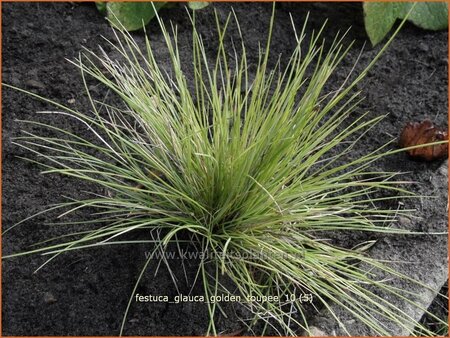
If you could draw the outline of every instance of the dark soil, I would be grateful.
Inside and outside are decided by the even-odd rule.
[[[136,279],[145,261],[145,246],[85,250],[59,256],[34,275],[33,271],[45,261],[45,257],[27,256],[3,261],[3,335],[27,336],[34,335],[117,335],[128,300]],[[96,51],[98,45],[105,45],[100,36],[112,38],[112,30],[93,4],[61,3],[4,3],[2,16],[3,30],[2,50],[3,82],[29,90],[81,111],[88,109],[89,105],[78,70],[64,59],[75,59],[83,46]],[[358,111],[371,110],[370,116],[388,115],[361,143],[355,154],[364,153],[396,137],[407,122],[429,118],[439,126],[447,127],[447,32],[429,32],[407,23],[395,40],[360,86],[366,98]],[[3,87],[2,134],[3,187],[2,204],[2,228],[6,229],[50,204],[60,202],[64,196],[79,198],[85,196],[85,191],[102,191],[86,183],[58,176],[40,175],[38,167],[19,158],[30,154],[12,143],[12,138],[21,135],[21,128],[28,128],[15,120],[39,119],[84,135],[86,129],[70,120],[36,117],[36,111],[51,110],[52,106]],[[365,48],[356,70],[361,70],[376,54],[381,47],[371,48],[364,31],[362,7],[360,3],[278,3],[277,8],[271,59],[274,63],[278,54],[282,53],[282,64],[286,62],[295,42],[288,13],[293,15],[296,26],[301,28],[306,12],[310,12],[308,31],[317,30],[328,17],[325,36],[329,42],[335,34],[352,26],[348,39],[356,41],[354,47],[335,75],[337,83],[346,77],[364,44]],[[447,168],[441,160],[430,163],[412,161],[404,154],[398,154],[377,164],[378,169],[409,172],[403,178],[417,182],[411,189],[421,195],[436,197],[404,202],[404,207],[417,209],[418,220],[402,220],[401,226],[419,231],[447,231]],[[204,335],[207,328],[207,311],[204,304],[133,303],[125,330],[125,335]],[[411,275],[427,282],[426,276],[446,269],[447,236],[400,237],[390,236],[371,236],[364,238],[349,233],[343,240],[348,242],[378,238],[386,248],[384,259],[410,260],[420,263],[408,268]],[[3,255],[27,250],[31,244],[66,233],[62,227],[47,225],[55,220],[56,214],[41,215],[24,223],[3,236]],[[251,63],[257,60],[258,42],[264,43],[271,14],[271,4],[255,3],[241,3],[232,5],[240,21]],[[142,294],[167,295],[172,298],[176,293],[168,271],[162,267],[154,276],[155,266],[151,266],[145,275],[138,292]],[[216,42],[213,9],[217,10],[221,20],[230,12],[231,4],[217,3],[197,13],[197,22],[204,35],[208,51],[213,51]],[[164,20],[177,24],[182,55],[189,55],[190,24],[184,8],[178,5],[160,12]],[[168,65],[162,47],[162,38],[156,23],[150,22],[147,33],[155,40],[156,56],[160,56],[163,65]],[[234,316],[217,319],[220,332],[231,333],[243,327]],[[90,87],[99,99],[106,95],[104,91],[93,83]],[[186,294],[191,286],[186,283],[180,291]],[[141,43],[143,32],[132,33]],[[422,261],[435,263],[430,266],[420,265]],[[329,89],[337,88],[335,83],[330,83]]]

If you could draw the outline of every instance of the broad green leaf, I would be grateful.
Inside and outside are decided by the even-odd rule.
[[[127,31],[132,31],[140,29],[150,21],[156,15],[155,9],[158,10],[165,5],[165,2],[153,2],[154,8],[151,2],[108,2],[106,5],[108,18],[113,24],[118,25],[119,21]]]
[[[383,39],[386,34],[390,31],[397,17],[397,16],[391,3],[385,3],[363,2],[365,28],[370,40],[373,46],[375,45]]]
[[[95,2],[95,4],[98,10],[101,14],[106,15],[106,10],[107,12],[106,6],[106,2]]]
[[[209,2],[203,1],[195,2],[197,1],[189,1],[188,4],[189,8],[193,10],[197,10],[202,9],[208,6],[209,4]]]
[[[424,29],[433,30],[437,30],[444,29],[448,27],[448,4],[444,2],[418,2],[408,18],[408,20],[415,24],[415,25]],[[408,10],[411,4],[404,4]],[[405,17],[406,13],[401,17],[401,19]]]
[[[441,2],[418,2],[409,14],[413,3],[407,2],[386,2],[382,3],[370,2],[364,2],[363,6],[364,12],[364,18],[366,31],[372,44],[375,45],[381,41],[391,29],[397,19],[404,19],[409,13],[408,20],[421,28],[433,30],[445,29],[448,25],[448,7],[447,3]]]

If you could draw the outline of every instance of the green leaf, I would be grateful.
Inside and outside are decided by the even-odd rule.
[[[424,29],[431,30],[437,30],[444,29],[448,27],[448,3],[440,2],[418,2],[408,18],[408,20],[415,24],[415,25]],[[411,4],[404,4],[406,8],[408,5],[411,6]],[[405,16],[400,17],[404,18]]]
[[[194,1],[189,1],[188,4],[189,8],[193,10],[199,10],[204,8],[208,6],[209,4],[209,2],[203,1],[196,2]]]
[[[106,15],[106,10],[107,12],[106,6],[106,2],[95,2],[95,4],[98,10],[101,14]]]
[[[148,24],[150,20],[154,17],[157,11],[165,5],[165,2],[153,2],[154,6],[152,6],[152,2],[109,2],[106,4],[107,12],[107,17],[113,25],[122,26],[128,31],[132,31],[142,29],[144,25]]]
[[[364,19],[366,31],[372,44],[375,45],[381,41],[391,29],[397,19],[404,19],[409,13],[408,20],[417,26],[425,29],[436,30],[448,28],[448,7],[447,3],[441,2],[433,2],[435,3],[423,2],[417,3],[409,14],[413,3],[387,2],[383,3],[367,2],[363,2],[364,15]]]
[[[375,45],[383,39],[386,34],[390,31],[397,17],[393,7],[391,3],[383,3],[363,2],[365,28],[370,40],[373,46]]]

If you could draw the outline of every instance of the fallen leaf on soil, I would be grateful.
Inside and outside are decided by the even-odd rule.
[[[448,140],[448,132],[435,127],[431,121],[427,119],[421,122],[408,123],[404,128],[399,139],[399,146],[403,148],[441,141]],[[420,159],[430,161],[437,159],[446,158],[448,157],[448,143],[440,144],[421,147],[407,150],[408,155],[415,159]]]

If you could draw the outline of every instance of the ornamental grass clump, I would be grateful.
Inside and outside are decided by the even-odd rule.
[[[132,243],[151,243],[153,251],[164,251],[172,243],[177,245],[186,240],[194,244],[200,254],[197,276],[203,287],[205,298],[232,293],[254,302],[242,302],[254,316],[249,325],[261,320],[281,335],[294,335],[310,329],[301,298],[283,296],[300,290],[313,296],[314,306],[329,309],[334,302],[379,335],[389,335],[387,321],[412,332],[416,320],[390,300],[379,297],[378,289],[415,305],[409,293],[389,284],[388,279],[378,279],[375,270],[396,278],[408,278],[365,254],[369,242],[354,248],[338,247],[325,240],[328,234],[341,231],[406,232],[392,228],[392,223],[401,211],[376,207],[383,201],[411,196],[395,173],[371,170],[374,161],[393,152],[384,150],[386,146],[354,159],[351,155],[360,138],[383,118],[369,119],[365,114],[348,121],[361,99],[355,87],[364,77],[383,51],[357,76],[351,75],[332,92],[324,93],[323,88],[351,47],[343,44],[344,36],[339,36],[326,48],[320,32],[311,35],[306,47],[306,23],[299,33],[295,31],[296,46],[284,70],[278,61],[274,69],[268,69],[274,15],[271,20],[266,47],[259,49],[257,69],[250,73],[246,49],[238,23],[239,47],[226,45],[226,33],[233,15],[222,25],[218,23],[217,56],[212,62],[206,53],[202,38],[193,24],[192,43],[193,64],[188,64],[180,58],[176,27],[170,33],[157,16],[170,58],[171,69],[164,69],[154,55],[150,40],[145,37],[146,47],[143,51],[129,34],[119,27],[115,42],[108,42],[123,60],[112,59],[103,51],[98,55],[87,50],[74,64],[80,69],[91,105],[91,112],[79,112],[34,94],[29,94],[51,103],[62,110],[41,112],[59,118],[76,120],[92,134],[91,140],[64,129],[34,121],[21,122],[47,128],[54,136],[39,135],[28,132],[14,141],[38,157],[28,159],[43,166],[44,172],[74,177],[105,188],[105,194],[61,203],[45,210],[63,209],[63,216],[82,209],[95,210],[95,219],[88,222],[89,229],[83,232],[71,233],[22,254],[41,253],[51,257],[74,250],[106,245],[128,244],[125,250],[132,250]],[[86,78],[94,78],[122,99],[124,106],[116,107],[92,99]],[[209,319],[208,334],[218,334],[215,323],[221,312],[221,303],[208,303]],[[125,312],[129,309],[141,278],[154,256],[148,255]],[[127,234],[149,229],[150,237],[130,241]],[[238,290],[233,291],[221,281],[224,274]],[[186,78],[184,68],[193,66],[194,78]],[[332,310],[330,314],[345,330],[345,325]],[[162,259],[170,271],[170,261]],[[257,301],[269,297],[272,301]],[[386,194],[375,196],[381,190]]]

